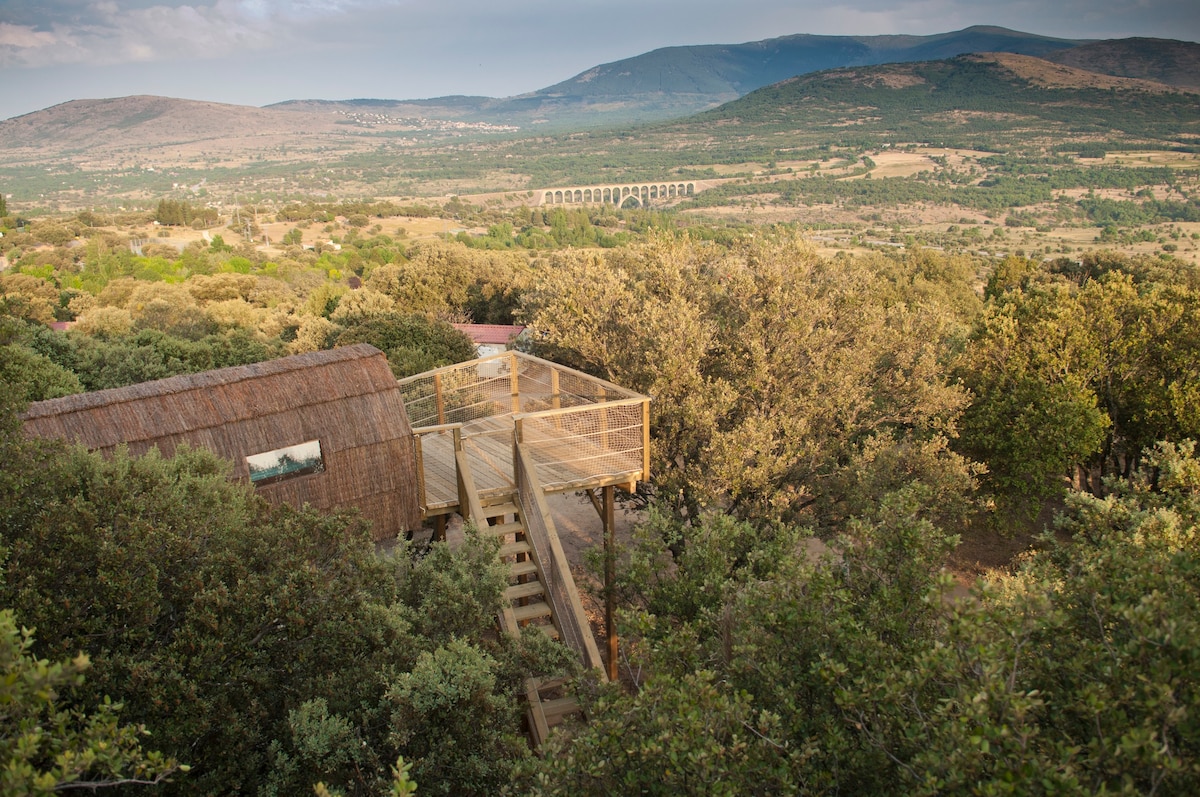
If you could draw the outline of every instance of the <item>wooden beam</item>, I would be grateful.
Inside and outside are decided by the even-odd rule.
[[[549,729],[538,687],[537,679],[529,678],[525,680],[526,697],[529,707],[528,713],[531,736],[535,747],[540,747],[545,741],[549,734]]]
[[[457,430],[461,430],[463,423],[449,423],[420,427],[414,427],[413,432],[420,435]]]
[[[585,492],[603,523],[604,517],[604,509],[600,499],[598,499],[595,493],[595,488],[588,487]]]

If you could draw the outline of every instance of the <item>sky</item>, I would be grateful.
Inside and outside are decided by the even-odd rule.
[[[1141,36],[1200,41],[1200,5],[1191,0],[871,0],[434,0],[0,0],[0,120],[74,100],[147,94],[257,106],[293,99],[414,99],[459,94],[507,97],[550,86],[596,66],[668,46],[740,43],[799,33],[835,35],[934,34],[982,24],[1065,38],[1099,39]]]

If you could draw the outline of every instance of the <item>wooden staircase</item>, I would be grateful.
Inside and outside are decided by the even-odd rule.
[[[511,633],[520,633],[524,626],[533,626],[556,641],[562,637],[544,582],[543,570],[530,543],[522,511],[514,499],[500,499],[495,503],[482,505],[482,517],[477,523],[480,534],[500,539],[499,557],[509,570],[509,585],[506,591],[506,601],[499,618],[501,629]],[[528,710],[527,715],[529,730],[535,747],[540,746],[552,728],[560,724],[567,718],[582,713],[578,702],[569,692],[566,678],[527,678],[525,685]]]

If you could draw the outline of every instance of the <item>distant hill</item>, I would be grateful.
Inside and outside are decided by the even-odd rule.
[[[667,95],[730,99],[794,76],[839,67],[940,59],[973,52],[1006,52],[1041,55],[1083,44],[1082,40],[1066,40],[1013,31],[999,27],[977,26],[954,32],[924,36],[901,35],[835,36],[801,34],[742,44],[677,47],[666,48],[594,68],[561,83],[543,89],[529,96],[551,99],[575,98],[587,102],[601,102],[633,97]]]
[[[1114,76],[1151,80],[1177,87],[1200,91],[1200,43],[1148,38],[1128,38],[1128,39],[1100,41],[1046,54],[1046,60],[1077,68]]]
[[[44,147],[49,141],[65,149],[98,152],[120,149],[134,143],[158,146],[191,141],[217,139],[231,135],[231,131],[252,130],[258,135],[308,132],[312,127],[261,108],[142,95],[98,100],[76,100],[0,122],[5,149]],[[148,141],[142,136],[148,131],[154,131],[153,139]]]
[[[763,137],[776,131],[802,127],[814,144],[852,141],[868,145],[916,141],[957,146],[1007,149],[1014,142],[1051,147],[1078,141],[1116,141],[1191,145],[1200,131],[1200,104],[1197,95],[1153,81],[1104,75],[1049,62],[1040,58],[1008,53],[978,53],[937,61],[840,68],[789,79],[678,123],[677,130],[709,130],[735,122],[743,137]]]
[[[391,113],[421,113],[439,118],[466,119],[527,127],[570,128],[593,127],[676,118],[717,106],[760,88],[795,76],[836,67],[941,59],[971,52],[1008,52],[1039,56],[1084,44],[1087,40],[1060,39],[989,26],[973,26],[960,31],[931,35],[832,36],[801,34],[748,43],[668,47],[593,68],[560,83],[530,93],[508,98],[452,97],[413,101],[383,100],[351,100],[333,104],[347,107],[383,109]],[[312,107],[312,101],[293,101],[272,107],[305,109]]]

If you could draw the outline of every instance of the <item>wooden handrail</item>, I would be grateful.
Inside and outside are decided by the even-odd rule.
[[[544,520],[548,533],[548,545],[552,562],[542,564],[552,566],[568,597],[568,607],[562,607],[571,613],[573,623],[580,629],[584,648],[580,653],[587,668],[603,671],[604,666],[590,628],[590,624],[579,597],[578,589],[571,572],[570,566],[553,521],[544,491],[539,483],[533,461],[523,446],[517,443],[516,452],[523,466],[517,471],[527,473],[530,480],[529,491],[534,497],[537,511]]]
[[[477,364],[510,357],[513,352],[503,352],[486,356],[461,363],[457,363],[422,372],[411,376],[402,378],[397,380],[398,385],[403,385],[413,383],[429,377],[435,374],[443,374],[461,369],[465,366],[472,366]]]
[[[467,513],[464,519],[468,521],[474,520],[477,525],[484,522],[484,511],[478,495],[474,482],[468,456],[465,451],[458,450],[455,456],[457,469],[460,507],[460,512],[465,508]]]
[[[648,482],[650,479],[651,442],[650,435],[650,401],[647,399],[643,401],[643,445],[642,443],[643,455],[642,482]]]
[[[480,364],[502,359],[510,359],[513,364],[513,371],[517,371],[516,364],[522,361],[539,364],[547,368],[574,372],[584,379],[599,385],[612,392],[627,397],[639,397],[641,394],[601,378],[519,351],[507,351],[462,363],[449,365],[397,380],[397,384],[404,385]]]
[[[625,406],[632,406],[640,404],[648,404],[649,399],[643,397],[619,399],[602,403],[587,404],[536,411],[513,414],[516,419],[535,418],[545,418],[596,410],[602,408],[610,408]]]
[[[452,423],[440,424],[428,426],[416,427],[412,430],[414,434],[421,435],[431,433],[450,431],[461,429],[464,424],[460,422],[456,423]]]

